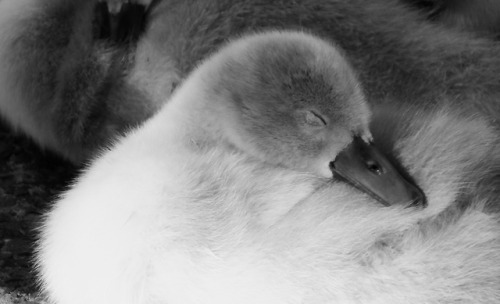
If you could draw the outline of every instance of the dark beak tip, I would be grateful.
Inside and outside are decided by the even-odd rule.
[[[412,199],[412,203],[407,206],[407,208],[414,208],[423,209],[427,207],[428,205],[426,197],[420,190],[421,189],[414,189],[411,194]]]

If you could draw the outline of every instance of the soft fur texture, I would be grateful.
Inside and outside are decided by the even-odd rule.
[[[199,145],[229,144],[267,163],[314,174],[328,178],[333,176],[329,166],[335,156],[358,136],[368,142],[373,138],[369,130],[370,111],[355,73],[336,47],[329,43],[310,36],[297,33],[276,33],[255,37],[251,36],[226,48],[206,62],[189,80],[190,93],[184,89],[183,97],[176,97],[176,104],[182,104],[183,109],[178,112],[179,128],[184,129],[183,135]]]
[[[210,118],[198,125],[193,117],[192,99],[202,99],[217,105],[220,96],[208,93],[214,79],[223,78],[214,66],[230,67],[234,57],[242,61],[241,69],[254,62],[244,57],[258,54],[259,41],[237,42],[203,64],[182,86],[158,115],[120,141],[111,151],[101,156],[46,217],[38,258],[42,281],[50,299],[57,304],[87,303],[365,303],[493,303],[500,300],[500,233],[497,216],[483,212],[483,201],[475,201],[463,211],[452,205],[466,188],[467,172],[488,159],[498,136],[484,119],[463,116],[450,110],[433,113],[412,113],[405,127],[396,119],[397,132],[380,129],[377,134],[387,140],[398,140],[395,149],[428,196],[429,207],[423,211],[395,207],[382,208],[371,199],[348,185],[266,163],[239,149],[231,149],[222,142],[215,145],[210,142],[219,135]],[[381,112],[374,125],[391,122]],[[272,40],[279,45],[280,39],[271,35]]]
[[[147,102],[152,94],[156,93],[152,84],[141,87],[141,83],[148,81],[148,75],[127,74],[132,62],[128,47],[118,48],[109,41],[95,39],[97,31],[93,27],[95,1],[50,0],[41,2],[29,0],[2,0],[0,4],[0,42],[0,60],[3,65],[0,75],[0,113],[9,124],[32,137],[40,146],[50,149],[77,163],[86,160],[99,149],[107,145],[120,134],[143,121],[157,111],[160,105],[153,102]],[[158,59],[151,65],[164,64],[165,60]],[[140,77],[141,81],[129,80],[128,77]],[[149,78],[154,78],[155,72],[151,68]],[[172,89],[162,88],[167,93]],[[147,44],[140,47],[148,49]]]
[[[0,112],[7,121],[44,145],[75,161],[85,160],[122,132],[151,116],[167,100],[176,84],[230,37],[266,28],[297,29],[309,31],[341,46],[357,72],[374,111],[373,135],[408,168],[429,198],[429,207],[422,212],[376,206],[372,200],[343,184],[332,182],[307,199],[301,199],[312,191],[310,176],[273,172],[236,154],[221,156],[222,150],[197,156],[192,168],[182,168],[178,174],[170,167],[163,167],[165,135],[154,131],[169,127],[169,120],[158,122],[159,116],[143,127],[147,134],[133,133],[114,150],[99,158],[74,189],[64,195],[47,218],[39,260],[47,288],[60,303],[163,303],[163,299],[188,303],[491,303],[500,302],[500,225],[498,221],[499,201],[498,119],[500,112],[500,45],[425,22],[421,16],[395,0],[204,1],[162,0],[149,12],[146,31],[135,47],[115,47],[92,37],[93,1],[47,0],[0,0],[0,60],[6,67],[0,71]],[[178,197],[163,197],[171,189],[187,189],[178,196],[192,202],[165,212]],[[174,153],[181,163],[189,155]],[[165,206],[154,205],[164,198]],[[164,247],[174,241],[175,247]]]
[[[369,101],[373,104],[397,103],[418,104],[422,107],[430,108],[445,103],[483,113],[495,121],[500,114],[498,82],[500,73],[499,45],[493,42],[479,39],[425,22],[421,16],[395,0],[320,0],[302,0],[296,3],[287,1],[243,0],[191,1],[159,0],[152,4],[147,16],[146,30],[139,41],[126,46],[115,46],[106,39],[96,39],[99,25],[94,10],[96,1],[50,0],[41,2],[33,0],[1,0],[0,60],[5,64],[0,76],[1,91],[0,112],[7,122],[33,138],[42,146],[49,148],[76,162],[87,160],[104,146],[131,127],[139,124],[158,110],[178,83],[204,58],[219,47],[226,39],[248,32],[269,28],[302,29],[336,42],[345,50],[354,67],[358,72]]]
[[[493,0],[477,0],[473,1],[463,0],[403,0],[420,9],[431,20],[438,23],[443,24],[449,27],[472,32],[487,37],[498,38],[500,34],[500,2]]]

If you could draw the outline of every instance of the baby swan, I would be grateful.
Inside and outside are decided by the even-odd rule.
[[[321,188],[333,189],[326,206],[345,202],[348,194],[360,201],[373,201],[344,183],[329,183],[331,168],[371,190],[370,194],[385,192],[367,179],[357,178],[363,170],[354,168],[367,159],[386,161],[378,154],[373,153],[368,126],[370,113],[354,74],[344,58],[332,45],[307,34],[292,32],[271,32],[244,37],[231,43],[206,61],[187,79],[158,114],[124,138],[110,151],[98,158],[47,215],[42,231],[37,258],[41,280],[51,301],[58,304],[109,303],[232,303],[240,297],[244,303],[297,303],[290,298],[303,297],[288,280],[289,266],[277,267],[267,254],[274,251],[278,236],[287,231],[286,216]],[[398,177],[397,182],[407,190],[402,196],[410,196],[413,185]],[[382,208],[371,206],[370,211],[381,212]],[[375,176],[385,180],[383,173]],[[389,212],[402,209],[390,207]]]
[[[385,205],[404,204],[419,206],[425,205],[424,195],[416,186],[405,180],[383,155],[371,144],[372,138],[369,128],[370,111],[355,73],[338,49],[331,44],[310,35],[294,32],[274,32],[246,37],[230,44],[199,67],[176,96],[172,97],[170,108],[179,108],[177,115],[184,117],[183,136],[198,145],[225,144],[267,163],[331,178],[333,172],[377,199]]]

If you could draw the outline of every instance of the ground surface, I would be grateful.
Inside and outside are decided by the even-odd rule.
[[[36,295],[36,287],[31,263],[35,233],[34,229],[39,221],[41,213],[49,207],[52,200],[70,183],[77,173],[77,168],[48,152],[41,151],[30,140],[23,136],[14,134],[0,122],[0,304],[23,303],[40,303],[33,297],[26,294]]]

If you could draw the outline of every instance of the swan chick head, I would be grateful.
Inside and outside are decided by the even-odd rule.
[[[211,100],[215,100],[219,105],[219,121],[223,125],[222,130],[228,141],[236,147],[267,162],[297,170],[314,173],[326,177],[331,177],[330,162],[358,136],[367,142],[371,141],[371,135],[369,131],[370,111],[355,73],[339,49],[332,44],[309,34],[298,32],[279,32],[275,31],[248,36],[229,44],[208,62],[205,71],[205,82],[209,83]]]

